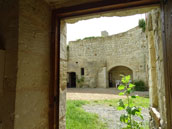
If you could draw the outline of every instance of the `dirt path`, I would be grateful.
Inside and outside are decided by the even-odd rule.
[[[86,112],[94,113],[98,114],[100,119],[104,122],[107,123],[108,127],[108,129],[121,129],[121,124],[119,119],[121,114],[122,114],[126,113],[123,111],[119,111],[117,110],[113,107],[102,105],[84,105],[83,108]],[[148,109],[144,108],[142,110],[142,114],[144,118],[144,122],[145,124],[148,123],[149,119],[149,116]],[[138,121],[141,121],[141,119],[137,117],[134,118]]]
[[[110,99],[121,98],[125,98],[126,97],[122,96],[117,95],[119,94],[119,90],[118,90],[115,88],[106,88],[108,89],[100,88],[70,88],[68,89],[67,90],[67,100],[101,100]],[[147,92],[136,92],[134,93],[140,96],[149,96],[149,93]]]

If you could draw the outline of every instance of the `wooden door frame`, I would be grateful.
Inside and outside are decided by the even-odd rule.
[[[60,69],[60,23],[61,19],[63,19],[71,17],[80,16],[90,14],[94,14],[98,13],[124,9],[128,9],[137,7],[138,8],[147,6],[158,5],[163,4],[160,2],[165,0],[113,0],[101,0],[103,1],[85,4],[77,5],[75,6],[62,8],[53,10],[52,13],[52,23],[51,44],[51,51],[52,49],[51,56],[51,60],[52,66],[51,64],[52,73],[51,80],[52,84],[50,87],[50,93],[49,98],[50,102],[49,119],[49,129],[59,129],[59,109],[60,103],[59,105],[60,98],[59,100],[60,95],[59,91],[60,87],[59,85],[60,75],[59,77]],[[163,44],[164,50],[163,48],[164,56],[165,84],[166,94],[166,98],[167,102],[172,100],[168,97],[170,95],[171,98],[172,94],[172,89],[170,88],[171,84],[169,81],[168,76],[169,78],[169,72],[172,72],[171,68],[165,66],[169,66],[169,63],[167,63],[167,47],[165,37],[166,36],[165,31],[162,30],[163,34]],[[168,113],[172,111],[171,106],[167,103],[167,121],[168,129],[170,129],[172,122],[172,113]],[[163,7],[161,7],[163,12]]]

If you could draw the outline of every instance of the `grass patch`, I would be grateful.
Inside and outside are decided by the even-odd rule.
[[[82,109],[82,105],[89,104],[99,104],[111,106],[116,107],[118,106],[118,103],[119,99],[112,99],[110,100],[97,100],[93,101],[75,100],[67,100],[67,104],[66,121],[66,125],[67,129],[107,129],[107,124],[102,122],[99,118],[97,114],[90,113],[86,112]],[[132,103],[137,106],[143,107],[144,108],[148,108],[149,106],[149,98],[139,97],[138,98],[132,99]],[[147,129],[149,128],[147,123],[144,128]],[[124,101],[127,101],[125,98]]]
[[[131,98],[132,103],[136,106],[145,107],[143,108],[148,108],[149,106],[149,98],[139,97],[138,98],[132,99]],[[95,104],[101,104],[110,106],[117,107],[118,105],[118,103],[119,99],[113,99],[109,100],[96,100],[90,103]],[[124,100],[124,102],[125,104],[127,100],[126,99],[122,99]]]
[[[82,105],[87,104],[89,104],[89,101],[73,100],[67,100],[67,104],[66,121],[66,125],[67,129],[107,129],[107,125],[100,120],[97,114],[90,113],[86,112],[82,109]]]

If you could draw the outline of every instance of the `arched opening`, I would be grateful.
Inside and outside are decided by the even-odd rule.
[[[109,71],[109,87],[117,87],[117,86],[120,82],[121,78],[120,74],[121,76],[121,74],[127,76],[125,75],[130,75],[132,80],[133,78],[133,72],[130,68],[123,66],[117,66],[113,68]]]

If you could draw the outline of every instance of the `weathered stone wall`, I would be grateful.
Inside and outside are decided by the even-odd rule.
[[[18,61],[17,84],[16,89],[15,112],[15,122],[14,129],[48,129],[48,124],[49,102],[49,97],[50,75],[50,48],[51,26],[51,11],[47,3],[41,0],[19,0],[19,27],[18,29],[19,33],[18,56]]]
[[[107,72],[106,74],[113,68],[117,66],[125,66],[129,68],[133,71],[133,79],[136,80],[143,80],[146,84],[147,82],[146,70],[147,47],[147,42],[145,33],[139,28],[137,27],[135,28],[130,30],[126,32],[115,35],[104,37],[99,37],[75,41],[69,42],[69,51],[68,68],[68,72],[76,72],[79,77],[80,75],[80,70],[81,68],[85,68],[85,85],[91,87],[98,87],[97,76],[102,69],[102,68],[106,67],[107,68]],[[106,87],[108,86],[103,86]]]
[[[3,76],[0,80],[2,79],[3,83],[3,87],[0,83],[1,90],[0,97],[0,128],[5,129],[13,129],[14,124],[14,120],[15,100],[15,91],[16,87],[17,67],[17,60],[18,53],[17,55],[18,46],[18,0],[0,0],[0,46],[1,52],[3,52],[2,58],[6,58],[4,60],[5,65],[4,66],[4,72]],[[0,64],[4,63],[0,61]]]
[[[67,24],[63,21],[61,21],[61,27],[60,25],[61,30],[60,37],[60,46],[61,44],[60,49],[60,114],[59,118],[60,122],[60,127],[58,128],[62,129],[65,129],[66,125],[66,93],[67,77],[67,54],[66,39],[66,31],[67,33],[66,28],[67,30],[66,25]]]
[[[147,34],[149,53],[149,61],[148,65],[149,77],[150,97],[150,106],[154,107],[160,114],[160,123],[156,120],[155,116],[153,117],[151,117],[151,119],[150,123],[151,129],[158,129],[160,126],[162,129],[166,129],[166,113],[165,90],[164,73],[163,54],[163,50],[161,32],[162,34],[161,23],[161,16],[160,9],[156,9],[147,14],[147,28],[146,32]]]

